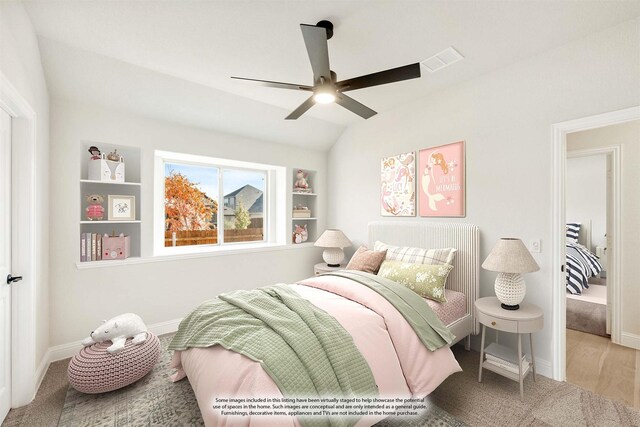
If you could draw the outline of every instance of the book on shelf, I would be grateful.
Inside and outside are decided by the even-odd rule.
[[[519,367],[518,365],[514,365],[510,363],[504,363],[501,361],[496,361],[492,359],[486,358],[485,363],[490,365],[495,366],[513,373],[515,374],[519,374]],[[529,362],[525,360],[527,359],[523,360],[523,365],[522,369],[523,373],[526,370],[528,363]]]
[[[86,247],[86,236],[85,238],[86,233],[82,233],[81,235],[80,244],[80,252],[81,252],[80,256],[80,260],[81,262],[85,262],[86,260],[86,252],[87,254]]]
[[[81,233],[80,244],[80,261],[83,262],[97,261],[102,260],[102,235],[99,233]]]
[[[514,373],[519,373],[519,363],[526,367],[529,362],[523,354],[519,362],[517,354],[514,350],[496,343],[491,343],[485,350],[486,362],[492,365],[500,367]]]
[[[294,209],[293,212],[293,218],[310,218],[311,216],[311,211],[308,209],[303,209],[297,210],[299,209]]]

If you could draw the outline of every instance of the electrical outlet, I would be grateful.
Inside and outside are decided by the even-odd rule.
[[[541,241],[538,239],[536,239],[531,241],[531,252],[536,253],[540,253],[541,251]]]

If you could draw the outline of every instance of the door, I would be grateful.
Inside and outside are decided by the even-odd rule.
[[[7,277],[11,272],[11,118],[4,110],[0,109],[0,422],[5,418],[11,405],[11,287],[7,283]]]
[[[612,155],[608,153],[607,158],[607,166],[606,201],[607,206],[606,213],[606,237],[605,260],[605,264],[608,271],[612,265],[612,255],[618,256],[618,254],[612,254],[612,247],[613,214],[613,203],[612,166],[613,162]],[[611,335],[611,302],[613,298],[613,289],[612,284],[609,280],[609,276],[607,274],[607,290],[606,325],[606,333]]]

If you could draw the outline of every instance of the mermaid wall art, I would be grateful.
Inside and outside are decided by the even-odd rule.
[[[415,161],[416,157],[415,152],[411,152],[389,157],[383,158],[381,162],[381,191],[380,195],[381,211],[381,216],[415,216],[416,212],[416,206],[415,202],[416,198],[415,191],[416,187],[415,178]]]
[[[464,140],[451,144],[420,150],[419,155],[419,164],[418,177],[420,197],[419,207],[421,216],[428,217],[465,217],[465,157]]]

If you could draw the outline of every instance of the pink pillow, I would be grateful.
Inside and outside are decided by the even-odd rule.
[[[347,266],[345,270],[357,270],[375,274],[377,273],[386,256],[387,250],[380,251],[368,250],[365,246],[361,246],[354,254]]]

